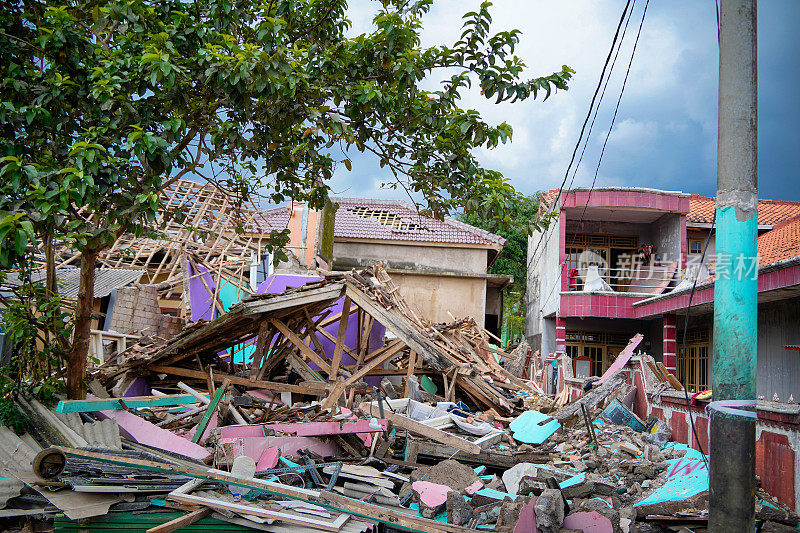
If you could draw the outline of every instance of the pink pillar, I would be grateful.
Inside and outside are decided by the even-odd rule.
[[[682,270],[686,268],[687,259],[688,253],[688,239],[686,223],[686,214],[681,215],[680,224],[680,260],[679,269]]]
[[[670,315],[664,314],[662,320],[663,364],[672,375],[677,375],[677,332],[676,328],[677,318],[675,315]]]
[[[565,266],[565,253],[566,219],[566,212],[561,209],[559,216],[558,232],[559,244],[559,264],[561,280],[561,291],[564,292],[568,290],[568,272]]]

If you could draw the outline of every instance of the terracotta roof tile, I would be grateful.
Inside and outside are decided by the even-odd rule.
[[[487,245],[493,244],[506,245],[505,239],[482,229],[448,218],[440,220],[420,215],[412,204],[398,200],[367,199],[357,198],[331,198],[332,202],[340,204],[335,217],[334,237],[343,238],[360,238],[405,241],[430,242]],[[252,232],[260,231],[255,225],[261,225],[261,231],[282,230],[286,228],[289,220],[289,211],[286,205],[263,211],[254,222]]]
[[[758,237],[759,266],[763,266],[785,260],[794,258],[800,256],[800,216],[796,217],[777,224],[774,228]]]
[[[800,216],[800,202],[794,201],[783,201],[764,199],[758,200],[758,225],[764,225],[773,226],[787,220]],[[717,198],[697,195],[690,196],[690,211],[687,215],[687,222],[692,223],[709,224],[713,222]]]
[[[409,203],[399,200],[348,198],[330,198],[339,205],[336,215],[334,237],[377,239],[486,245],[491,244],[505,245],[506,239],[489,232],[450,218],[440,220],[420,215],[415,207]]]
[[[280,206],[263,211],[253,219],[253,222],[249,230],[256,233],[263,231],[282,230],[287,227],[290,215],[288,206]]]

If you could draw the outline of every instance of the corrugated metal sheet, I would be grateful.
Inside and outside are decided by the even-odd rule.
[[[137,281],[145,274],[145,270],[138,270],[103,268],[98,268],[95,273],[94,296],[100,298],[107,296],[113,291]],[[66,298],[73,299],[77,297],[80,281],[80,268],[63,268],[56,271],[56,276],[59,281],[59,293]],[[9,273],[4,285],[12,287],[19,286],[20,282],[19,276],[15,273]],[[44,281],[45,275],[44,271],[37,271],[32,276],[34,282]]]
[[[0,426],[0,462],[4,468],[13,471],[30,471],[33,460],[37,452],[16,435],[13,430],[7,427]]]
[[[1,477],[5,474],[0,470],[0,509],[5,508],[9,499],[19,496],[24,484],[15,478],[11,477]]]
[[[0,465],[3,465],[0,469],[0,508],[5,508],[9,499],[19,496],[24,484],[10,474],[12,472],[31,471],[32,462],[38,451],[27,444],[8,427],[0,426]]]
[[[88,447],[94,448],[122,450],[118,424],[115,419],[108,419],[100,421],[84,423],[78,413],[59,413],[54,410],[50,411],[79,435],[86,440]]]

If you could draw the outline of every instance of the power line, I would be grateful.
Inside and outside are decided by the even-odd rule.
[[[629,62],[612,118],[610,126],[606,134],[596,168],[593,179],[581,217],[579,224],[583,222],[584,217],[590,201],[591,194],[595,186],[597,178],[607,144],[614,125],[625,89],[640,37],[648,6],[650,0],[647,0],[643,11],[640,23],[634,43]]]
[[[585,119],[581,129],[578,141],[577,141],[556,198],[551,205],[557,205],[564,187],[569,176],[570,171],[576,155],[582,141],[586,126],[592,114],[598,94],[602,85],[612,56],[614,51],[629,8],[631,4],[631,0],[627,0],[626,4],[617,26],[612,42],[611,47],[607,56],[596,87]],[[534,251],[532,258],[537,253],[542,242],[541,237]],[[611,71],[609,70],[608,76],[611,77]],[[530,269],[531,261],[527,265]],[[547,239],[549,241],[549,234]]]
[[[587,197],[587,201],[579,221],[579,225],[583,222],[593,189],[594,189],[605,149],[616,119],[635,55],[649,3],[649,0],[647,0],[643,11],[642,16],[625,75],[609,129],[606,135],[591,186]],[[604,96],[615,65],[623,44],[625,35],[635,7],[635,0],[625,23],[622,33],[622,38],[614,56],[609,75],[606,79],[599,101],[594,113],[591,124],[582,149],[580,157],[573,173],[569,188],[571,189],[573,183],[584,154],[599,111],[600,104]],[[539,305],[540,309],[546,305],[560,284],[556,283],[545,301]],[[547,241],[554,232],[550,232],[545,241],[545,247]],[[558,192],[560,197],[561,191]],[[528,266],[530,269],[530,262]]]
[[[589,130],[584,141],[582,151],[574,170],[569,185],[565,190],[571,190],[573,184],[589,142],[597,116],[609,83],[623,44],[629,23],[632,18],[635,8],[636,0],[633,0],[630,11],[625,23],[619,45],[616,50],[609,74],[606,78],[598,104],[595,108]]]

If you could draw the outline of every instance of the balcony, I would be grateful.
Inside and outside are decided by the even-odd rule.
[[[560,311],[560,316],[586,317],[635,318],[634,303],[664,292],[675,277],[679,262],[667,263],[653,260],[652,264],[627,267],[611,268],[589,262],[580,269],[569,269],[563,274]]]

